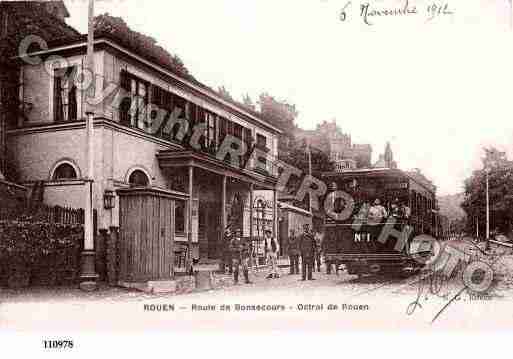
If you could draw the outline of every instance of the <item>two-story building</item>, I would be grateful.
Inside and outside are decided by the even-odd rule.
[[[48,41],[48,46],[31,45],[27,57],[15,59],[19,81],[18,88],[20,111],[8,119],[6,138],[8,158],[15,168],[20,182],[26,186],[42,186],[44,200],[47,204],[83,208],[86,200],[86,112],[92,111],[94,118],[94,148],[93,205],[97,212],[98,229],[108,229],[120,225],[120,206],[116,190],[145,187],[182,193],[184,201],[178,201],[169,221],[174,224],[174,242],[193,242],[193,257],[201,259],[219,259],[219,243],[223,230],[228,224],[242,229],[244,236],[253,236],[253,191],[266,190],[274,193],[273,230],[277,232],[276,215],[276,194],[277,170],[270,159],[277,157],[279,129],[262,119],[258,113],[224,97],[198,81],[178,66],[174,66],[173,57],[141,35],[126,28],[122,20],[103,15],[96,18],[94,45],[94,81],[95,101],[88,101],[80,85],[88,82],[80,75],[85,73],[87,38],[83,35]],[[218,155],[226,136],[237,138],[249,150],[236,161]],[[155,126],[161,112],[166,120],[174,115],[187,122],[181,137],[179,126]],[[255,160],[250,151],[256,148],[269,156],[265,159]]]

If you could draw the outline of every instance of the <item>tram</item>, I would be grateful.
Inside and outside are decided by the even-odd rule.
[[[344,264],[348,272],[359,276],[372,274],[399,275],[407,275],[420,269],[432,255],[432,246],[416,243],[415,239],[436,238],[440,228],[436,196],[436,187],[418,171],[408,172],[397,169],[382,168],[380,169],[357,169],[325,173],[321,176],[329,189],[327,200],[333,197],[333,208],[325,214],[324,250],[327,267],[331,269],[332,265]],[[346,194],[346,199],[333,196],[335,191]],[[346,215],[342,218],[335,214],[343,213],[347,206],[351,206],[350,211],[345,211]]]

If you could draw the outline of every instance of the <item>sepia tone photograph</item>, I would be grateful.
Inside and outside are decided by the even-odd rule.
[[[247,333],[438,332],[510,331],[513,326],[513,129],[511,100],[513,11],[511,0],[246,0],[147,0],[0,1],[0,336],[21,338],[17,333],[48,333],[32,342],[39,352],[77,352],[82,333],[166,332],[170,338],[181,333]]]

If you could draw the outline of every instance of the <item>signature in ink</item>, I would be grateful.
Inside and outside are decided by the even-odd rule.
[[[419,308],[422,309],[421,301],[424,293],[424,289],[429,283],[429,293],[438,297],[445,299],[447,299],[449,294],[448,292],[441,294],[442,289],[445,287],[448,282],[448,278],[447,278],[437,271],[432,272],[427,274],[420,278],[419,283],[418,281],[417,295],[416,299],[411,303],[408,306],[406,311],[407,315],[413,315],[418,307]],[[428,297],[426,294],[426,300]]]

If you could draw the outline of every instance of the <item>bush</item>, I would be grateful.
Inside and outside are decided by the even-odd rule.
[[[19,287],[25,287],[29,285],[57,285],[70,284],[76,281],[79,269],[81,245],[83,241],[83,225],[60,224],[41,222],[7,221],[0,221],[0,286]]]

